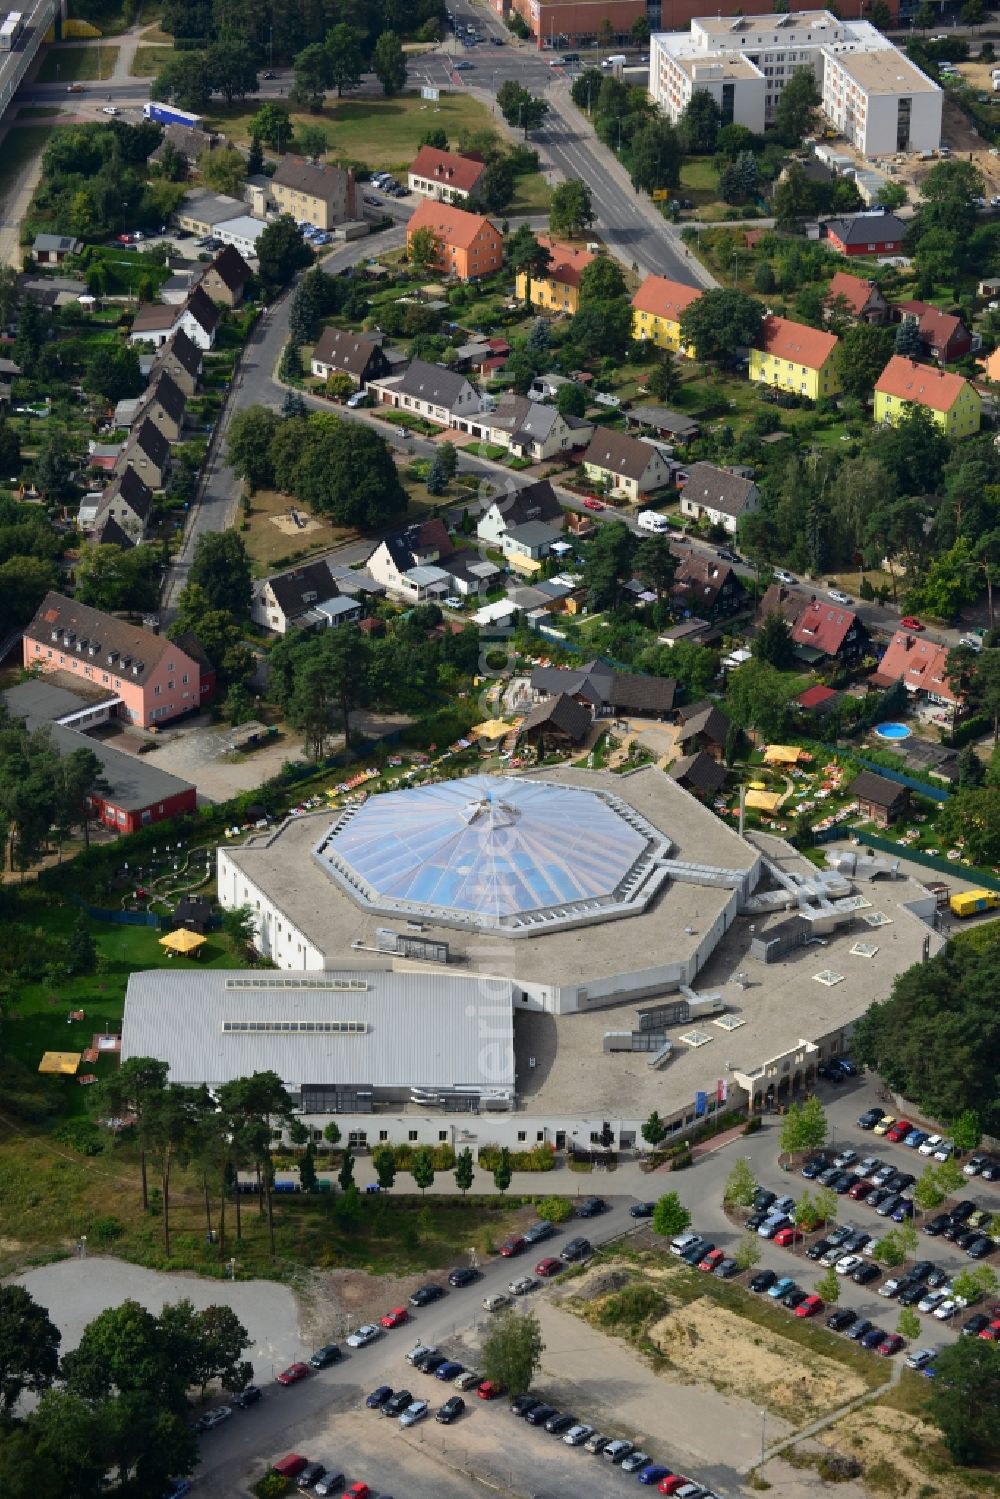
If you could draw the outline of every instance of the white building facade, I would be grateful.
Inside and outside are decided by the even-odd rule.
[[[832,125],[867,157],[936,150],[940,146],[943,98],[942,90],[904,55],[894,48],[874,52],[835,54],[824,51],[823,110]]]

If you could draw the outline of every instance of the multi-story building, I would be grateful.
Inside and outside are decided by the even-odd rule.
[[[356,216],[355,178],[352,171],[329,164],[316,164],[298,156],[284,155],[271,180],[271,198],[281,212],[288,213],[299,222],[306,222],[324,231]]]
[[[757,382],[816,400],[840,392],[841,383],[833,360],[839,340],[834,334],[775,316],[767,316],[762,325],[759,346],[750,350],[749,378]]]
[[[866,157],[905,152],[935,150],[940,145],[943,96],[942,89],[895,47],[839,52],[825,47],[822,81],[822,109],[832,125]]]
[[[408,169],[408,185],[411,191],[421,196],[447,202],[464,203],[475,190],[485,169],[485,163],[481,156],[444,150],[424,144]]]
[[[407,223],[407,246],[411,244],[413,235],[420,230],[430,229],[439,248],[434,267],[444,275],[452,275],[461,280],[475,280],[500,269],[503,262],[503,240],[499,229],[484,215],[473,213],[433,200],[424,199]]]
[[[538,243],[550,252],[550,263],[544,272],[532,275],[530,281],[530,300],[532,305],[545,312],[573,315],[579,308],[579,289],[582,272],[595,256],[588,251],[559,242],[546,235],[537,235]],[[524,299],[528,291],[528,275],[522,270],[516,276],[516,291],[519,298]]]
[[[960,375],[917,363],[903,356],[896,355],[891,358],[876,383],[874,413],[876,422],[895,424],[917,405],[928,410],[935,423],[949,436],[958,438],[971,435],[979,430],[981,417],[981,398],[973,386]]]
[[[702,295],[700,289],[651,274],[646,277],[632,298],[633,318],[633,338],[641,341],[646,340],[671,351],[684,353],[693,356],[693,351],[683,348],[681,342],[680,319],[682,313]]]
[[[512,7],[529,28],[538,48],[559,48],[570,44],[593,44],[599,39],[605,21],[610,25],[612,44],[629,43],[631,27],[638,18],[646,21],[654,31],[663,21],[674,27],[686,26],[705,12],[704,0],[670,0],[669,10],[660,0],[489,0],[490,8],[503,15]],[[862,18],[872,0],[842,0],[838,9],[845,18]],[[824,0],[799,0],[797,9],[813,13],[825,10]],[[735,15],[737,8],[735,0],[729,0],[717,11],[720,16]],[[889,0],[889,8],[894,20],[899,10],[898,0]]]

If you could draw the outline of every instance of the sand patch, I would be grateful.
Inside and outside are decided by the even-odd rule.
[[[995,1482],[963,1482],[963,1469],[951,1467],[938,1429],[915,1414],[876,1404],[859,1408],[815,1439],[824,1447],[856,1456],[864,1465],[863,1484],[869,1495],[887,1495],[894,1499],[914,1499],[921,1490],[930,1495],[929,1481],[942,1496],[948,1495],[950,1499],[969,1499],[987,1489],[995,1489]],[[975,1478],[981,1480],[986,1474],[976,1474]]]
[[[302,536],[321,529],[321,522],[297,510],[298,520],[294,518],[291,512],[269,516],[271,522],[282,534],[292,536]]]

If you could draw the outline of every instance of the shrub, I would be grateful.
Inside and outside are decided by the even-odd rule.
[[[555,1223],[563,1223],[572,1217],[574,1211],[572,1201],[564,1197],[548,1196],[539,1202],[536,1209],[539,1218]]]
[[[511,1167],[515,1170],[542,1172],[553,1170],[555,1163],[554,1147],[548,1144],[541,1144],[529,1151],[510,1151],[509,1158]],[[483,1170],[494,1171],[501,1163],[501,1147],[491,1142],[479,1147],[478,1164]]]
[[[682,1151],[674,1156],[670,1167],[674,1171],[685,1169],[691,1167],[693,1163],[693,1156],[691,1150]]]
[[[125,1232],[125,1227],[118,1218],[113,1215],[105,1215],[92,1221],[87,1237],[90,1247],[103,1247],[111,1244],[124,1236]]]
[[[667,1303],[661,1292],[651,1285],[644,1283],[635,1283],[608,1297],[602,1304],[598,1312],[598,1319],[603,1326],[625,1325],[630,1331],[637,1332],[652,1316],[664,1314]]]
[[[434,1170],[446,1170],[454,1168],[456,1159],[453,1147],[447,1143],[428,1147],[407,1143],[390,1146],[397,1169],[407,1171],[412,1170],[413,1158],[418,1151],[425,1150],[429,1153]],[[373,1149],[373,1160],[377,1159],[379,1148]],[[383,1145],[380,1150],[385,1151],[387,1146]]]
[[[53,1138],[58,1142],[71,1148],[86,1156],[93,1156],[101,1153],[104,1148],[104,1141],[98,1126],[88,1119],[72,1119],[59,1124],[52,1132]]]
[[[863,1470],[861,1462],[853,1456],[836,1454],[832,1454],[822,1457],[816,1471],[825,1482],[843,1482],[850,1481],[860,1476]]]
[[[277,1472],[270,1470],[252,1486],[252,1492],[260,1499],[277,1499],[289,1491],[289,1480]]]

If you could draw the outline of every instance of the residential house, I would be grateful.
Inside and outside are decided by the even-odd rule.
[[[421,602],[427,598],[445,597],[451,590],[451,580],[444,565],[455,550],[443,521],[437,517],[410,526],[385,538],[367,559],[366,568],[373,578],[390,592],[413,602]]]
[[[634,339],[651,342],[662,348],[693,357],[693,351],[681,345],[680,319],[683,312],[702,295],[701,289],[651,274],[642,283],[632,298]]]
[[[355,181],[353,172],[329,163],[313,163],[300,156],[286,154],[280,158],[278,166],[271,179],[271,196],[280,212],[289,214],[298,222],[306,222],[321,230],[328,230],[339,224],[357,217]]]
[[[560,540],[561,528],[540,520],[532,520],[506,529],[501,540],[501,544],[504,555],[516,570],[523,573],[533,573],[538,571],[542,560],[548,556],[554,543]]]
[[[205,352],[213,347],[218,326],[221,319],[219,310],[202,287],[198,286],[194,288],[187,302],[180,310],[180,314],[175,327],[183,330],[197,346]]]
[[[311,358],[311,374],[324,380],[335,374],[346,374],[357,387],[363,387],[370,381],[386,375],[391,371],[382,348],[380,336],[359,336],[337,327],[327,326],[322,331]]]
[[[721,527],[731,535],[735,535],[741,518],[759,509],[760,499],[759,489],[754,481],[707,462],[698,462],[692,468],[681,492],[680,512],[697,520],[706,519],[711,525]]]
[[[95,532],[101,529],[105,522],[111,521],[117,525],[133,544],[146,538],[153,515],[153,497],[152,490],[132,467],[126,467],[112,482],[102,495],[97,505],[93,523]]]
[[[817,683],[806,689],[796,697],[795,701],[798,708],[812,719],[821,720],[838,709],[844,698],[844,694],[822,684]]]
[[[981,335],[973,335],[960,317],[918,300],[906,300],[895,303],[895,318],[901,323],[913,323],[917,326],[924,352],[941,364],[958,361],[981,347]]]
[[[137,544],[140,539],[127,533],[115,519],[109,514],[105,513],[99,518],[90,535],[90,539],[93,545],[102,546],[115,546],[127,551]]]
[[[142,727],[151,727],[197,710],[214,694],[214,676],[183,641],[172,640],[52,591],[48,593],[23,634],[23,665],[28,670],[45,672],[68,671],[93,688],[104,687],[121,699],[122,717]]]
[[[150,384],[140,401],[134,420],[149,419],[169,442],[179,442],[182,437],[185,416],[186,400],[184,393],[168,373],[162,371]]]
[[[594,718],[609,718],[627,714],[663,719],[669,717],[675,707],[676,681],[671,678],[615,671],[604,659],[596,658],[576,668],[536,667],[531,674],[530,689],[536,702],[565,695],[585,705]]]
[[[883,688],[901,680],[909,693],[926,698],[930,702],[957,710],[963,706],[963,698],[949,680],[947,669],[948,646],[916,635],[903,629],[895,633],[869,682],[874,686]]]
[[[365,609],[361,600],[341,595],[327,562],[322,560],[256,581],[253,585],[251,599],[251,619],[260,626],[278,635],[283,635],[293,628],[301,630],[359,622]]]
[[[587,478],[606,489],[611,496],[623,496],[634,504],[644,495],[669,484],[671,472],[669,465],[657,447],[613,429],[598,428],[583,456],[582,465]]]
[[[841,390],[841,381],[833,360],[839,340],[836,335],[779,317],[770,315],[763,320],[759,346],[750,349],[749,378],[756,382],[815,400],[833,395]]]
[[[881,325],[887,322],[889,317],[889,303],[875,281],[839,271],[832,278],[825,298],[828,315],[835,313],[848,316],[855,321]]]
[[[158,349],[174,334],[181,329],[202,352],[212,348],[220,318],[219,310],[200,286],[196,286],[180,306],[164,304],[143,304],[136,313],[129,336],[130,345],[150,343]]]
[[[451,152],[423,144],[409,168],[408,185],[410,191],[422,197],[453,203],[463,203],[473,194],[485,169],[485,162],[478,153]]]
[[[83,248],[83,242],[71,236],[43,233],[36,235],[32,244],[31,254],[37,264],[61,265],[68,256],[79,254]]]
[[[551,258],[546,269],[530,276],[530,303],[543,312],[567,315],[574,315],[579,309],[579,289],[582,272],[595,258],[592,252],[557,241],[548,235],[536,235],[539,245],[548,251]],[[523,301],[528,295],[528,274],[522,271],[517,274],[515,286],[517,297]]]
[[[407,411],[444,427],[459,426],[459,418],[478,414],[481,406],[480,394],[466,377],[441,366],[417,359],[412,361],[402,374],[379,378],[368,382],[366,388],[380,404]]]
[[[719,762],[724,761],[726,743],[732,726],[731,719],[717,706],[706,699],[678,709],[679,726],[675,737],[678,747],[684,748],[686,754],[692,754],[701,749]]]
[[[835,660],[844,665],[851,665],[864,655],[870,644],[867,628],[855,612],[801,590],[791,589],[779,583],[772,583],[764,594],[755,619],[759,625],[771,614],[779,614],[787,623],[791,637],[801,658],[813,665],[823,659]]]
[[[175,212],[175,217],[180,228],[192,234],[202,237],[213,235],[217,225],[238,216],[245,206],[241,199],[208,191],[195,190],[188,194]]]
[[[129,336],[130,345],[149,343],[157,347],[163,345],[173,333],[178,319],[178,308],[177,304],[155,303],[144,303],[138,309],[133,320]]]
[[[594,424],[583,419],[561,415],[556,408],[513,393],[505,393],[498,399],[495,409],[461,426],[484,441],[504,447],[516,456],[536,462],[553,458],[588,443],[594,433]]]
[[[252,274],[249,266],[240,251],[228,243],[216,256],[200,278],[200,287],[213,302],[221,303],[230,308],[234,308],[242,302],[246,287]]]
[[[203,360],[201,350],[180,327],[158,348],[150,373],[151,380],[160,372],[167,373],[188,399],[197,393]]]
[[[561,525],[563,515],[562,506],[549,480],[539,480],[521,489],[513,489],[496,495],[487,505],[477,524],[477,535],[480,540],[495,547],[500,546],[507,531],[531,521],[543,521],[557,528]]]
[[[200,129],[177,124],[168,124],[164,128],[160,143],[150,155],[147,161],[158,165],[162,162],[168,143],[190,165],[194,165],[202,154],[215,148],[219,139],[217,135]]]
[[[907,787],[865,768],[848,786],[848,792],[858,800],[860,813],[884,829],[908,811],[910,803],[910,793]]]
[[[453,592],[463,598],[475,597],[500,584],[503,574],[498,565],[471,548],[453,551],[442,559],[440,564],[449,576]]]
[[[477,279],[499,270],[503,262],[503,240],[500,231],[487,217],[424,198],[410,218],[406,226],[407,244],[409,248],[414,234],[423,229],[430,229],[440,249],[433,267],[445,276],[451,275],[462,281]]]
[[[907,225],[890,211],[882,210],[858,213],[852,216],[827,221],[820,230],[838,252],[848,257],[861,255],[872,256],[892,256],[901,254]]]
[[[959,438],[977,433],[980,427],[982,403],[980,395],[970,383],[959,375],[919,364],[903,356],[893,355],[875,385],[874,415],[876,422],[894,424],[917,405],[926,409],[939,427],[950,437]]]
[[[657,437],[675,444],[683,444],[695,438],[699,432],[699,425],[689,417],[655,404],[642,404],[628,408],[624,413],[627,428],[639,428],[652,433]]]
[[[535,744],[540,759],[548,752],[576,748],[584,742],[590,732],[593,719],[588,707],[565,692],[552,697],[544,698],[533,707],[524,719],[517,732],[517,739]]]
[[[174,271],[161,285],[158,293],[160,302],[175,307],[182,306],[187,300],[197,280],[194,266]]]
[[[668,773],[678,784],[699,798],[706,798],[716,795],[725,783],[727,772],[724,764],[705,751],[700,749],[677,760],[669,768]]]
[[[740,577],[729,563],[711,554],[689,548],[671,548],[678,561],[671,590],[675,608],[688,611],[701,620],[712,620],[737,612],[746,602],[746,590]]]
[[[128,468],[134,469],[149,488],[156,490],[164,487],[169,470],[171,458],[169,441],[150,419],[144,418],[130,433],[115,462],[115,473],[121,475]]]

